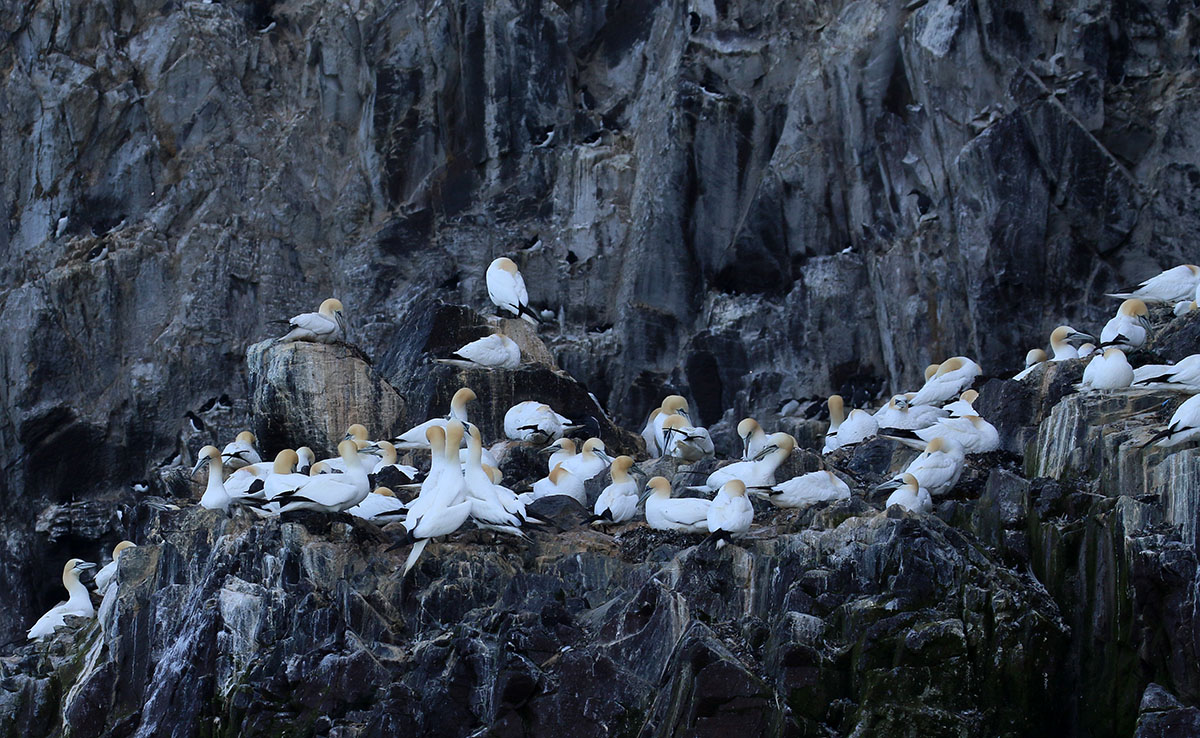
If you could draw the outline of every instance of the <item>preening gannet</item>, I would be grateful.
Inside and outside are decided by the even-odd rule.
[[[599,438],[590,438],[585,442],[581,453],[562,460],[558,462],[561,466],[584,482],[596,476],[609,467],[609,458],[604,454],[605,446]],[[554,455],[550,460],[554,462]]]
[[[1070,326],[1057,326],[1051,333],[1050,340],[1052,355],[1051,362],[1060,362],[1079,358],[1078,350],[1069,341],[1078,340],[1095,341],[1094,337],[1080,332]]]
[[[1136,289],[1124,292],[1111,293],[1107,296],[1117,298],[1137,298],[1147,302],[1175,302],[1191,298],[1200,286],[1200,267],[1188,264],[1184,264],[1166,270],[1142,282]]]
[[[910,400],[910,405],[939,404],[956,396],[971,385],[981,372],[980,365],[966,357],[959,356],[951,358],[939,365],[934,375],[927,380],[925,384]]]
[[[79,580],[79,575],[86,570],[94,568],[94,564],[77,559],[70,559],[63,568],[62,582],[69,594],[68,600],[58,604],[45,613],[27,632],[27,638],[34,640],[39,640],[51,634],[57,628],[65,625],[65,617],[69,615],[90,618],[96,615],[87,589]]]
[[[296,468],[296,472],[301,473],[308,473],[311,468],[316,462],[315,454],[311,448],[306,446],[295,449],[298,457],[298,463]]]
[[[953,441],[946,438],[938,437],[929,442],[924,452],[911,462],[904,472],[910,474],[918,480],[919,485],[927,490],[932,497],[940,496],[952,490],[962,473],[965,461],[964,451]],[[881,485],[877,489],[895,489],[903,484],[903,473],[888,482]]]
[[[851,492],[849,486],[832,472],[827,470],[820,470],[795,477],[772,487],[767,491],[756,491],[759,496],[771,502],[774,506],[782,508],[805,508],[821,502],[850,498]]]
[[[1048,360],[1046,352],[1041,349],[1032,349],[1027,354],[1025,360],[1025,368],[1012,378],[1013,380],[1020,381],[1028,377],[1031,373]]]
[[[277,453],[271,473],[265,478],[260,494],[263,499],[270,500],[285,492],[296,489],[308,482],[309,475],[293,471],[298,465],[299,458],[297,452],[288,449],[284,449]]]
[[[317,312],[300,314],[290,319],[291,330],[279,340],[284,341],[303,341],[327,343],[333,343],[344,338],[346,331],[346,326],[343,314],[343,305],[339,300],[332,298],[323,301]]]
[[[448,421],[457,420],[463,423],[469,423],[466,404],[477,399],[476,395],[470,388],[460,388],[452,397],[449,414],[443,418],[434,418],[406,431],[399,436],[390,440],[396,449],[403,450],[430,449],[425,432],[430,428],[435,426],[443,428],[447,425]]]
[[[339,453],[346,469],[345,474],[309,476],[304,483],[293,490],[282,492],[272,499],[279,503],[281,513],[299,510],[312,510],[328,512],[343,512],[360,503],[370,492],[368,477],[358,455],[359,450],[354,441],[344,440],[338,446]]]
[[[901,475],[901,485],[888,498],[885,504],[885,509],[894,505],[898,505],[911,512],[928,514],[933,511],[932,499],[927,489],[920,486],[917,479],[911,474],[906,473]]]
[[[126,540],[118,543],[115,547],[112,553],[112,561],[100,569],[97,573],[94,579],[96,590],[99,594],[103,595],[113,580],[117,570],[118,560],[122,552],[128,548],[137,547],[134,543]]]
[[[647,451],[654,457],[661,457],[667,450],[662,446],[663,429],[667,419],[674,415],[680,415],[690,423],[689,408],[686,399],[679,395],[670,395],[665,398],[659,408],[651,412],[646,425],[643,429],[642,436],[647,442]]]
[[[712,537],[716,539],[716,547],[720,548],[735,534],[746,533],[753,523],[753,508],[746,494],[746,487],[740,480],[734,479],[723,484],[709,507],[706,519],[707,528]]]
[[[377,487],[358,504],[345,511],[354,516],[371,521],[393,519],[405,511],[405,506],[395,495],[391,489],[386,487]]]
[[[705,428],[693,426],[681,415],[670,415],[663,424],[661,444],[664,454],[686,462],[695,462],[714,455],[714,447],[709,432]]]
[[[521,318],[532,324],[536,325],[541,322],[537,313],[530,308],[525,282],[516,265],[511,259],[501,257],[493,260],[486,272],[486,284],[489,297],[494,305],[502,311],[515,318]]]
[[[200,501],[200,505],[207,509],[215,509],[228,512],[231,499],[224,486],[223,478],[223,468],[221,452],[214,446],[209,445],[202,448],[199,453],[197,462],[192,471],[193,477],[203,466],[208,465],[208,477],[205,491]]]
[[[1122,303],[1116,315],[1106,323],[1101,333],[1101,348],[1112,346],[1120,348],[1138,348],[1144,345],[1149,333],[1150,326],[1147,307],[1141,299],[1128,299]]]
[[[565,433],[579,427],[569,419],[554,411],[549,405],[534,401],[523,401],[509,408],[504,417],[504,431],[507,438],[518,441],[533,441],[543,443],[561,438]]]
[[[532,487],[532,491],[523,495],[522,499],[528,504],[540,498],[556,495],[563,495],[571,497],[582,505],[587,505],[587,498],[583,481],[557,464],[550,472],[548,476],[535,482]]]
[[[836,435],[845,419],[843,398],[836,394],[830,396],[827,400],[830,418],[830,423],[826,435],[822,453],[827,455],[841,447]]]
[[[665,477],[657,476],[648,481],[645,508],[646,520],[650,527],[657,530],[669,530],[696,533],[708,532],[707,518],[711,500],[688,498],[672,498],[670,482]]]
[[[1108,348],[1102,354],[1094,356],[1089,362],[1085,368],[1079,388],[1084,389],[1109,390],[1126,388],[1130,386],[1134,379],[1134,371],[1130,365],[1123,351],[1117,348]]]
[[[550,454],[548,461],[548,470],[551,471],[557,466],[577,455],[576,445],[573,439],[567,438],[562,438],[550,444],[539,453]]]
[[[504,369],[518,369],[521,362],[521,353],[518,345],[510,338],[501,334],[493,334],[464,345],[452,354],[450,358],[436,360],[441,363],[466,368]]]
[[[912,430],[929,426],[941,417],[945,417],[949,414],[949,410],[931,405],[910,406],[906,398],[902,395],[898,395],[891,398],[885,406],[875,413],[874,417],[877,428],[892,428]]]
[[[633,458],[623,455],[613,460],[611,467],[612,482],[600,494],[594,506],[594,514],[599,521],[618,523],[631,519],[635,514],[639,499],[637,481],[628,473],[633,465]]]
[[[710,474],[703,485],[688,487],[690,489],[714,492],[732,479],[738,479],[749,488],[767,488],[775,485],[775,471],[790,455],[795,447],[795,439],[785,433],[774,433],[768,437],[769,444],[755,461],[739,461],[717,469]]]
[[[1150,386],[1167,389],[1190,391],[1200,391],[1200,354],[1193,354],[1181,360],[1176,365],[1144,365],[1133,370],[1134,376],[1133,385]]]
[[[997,450],[1000,445],[998,432],[992,424],[977,415],[968,415],[943,418],[926,428],[913,431],[899,431],[889,432],[885,437],[896,440],[912,448],[923,449],[936,438],[948,439],[960,447],[964,453],[985,453]]]
[[[768,444],[768,437],[765,431],[754,418],[747,417],[740,421],[737,427],[737,432],[743,443],[743,450],[742,461],[752,461]]]
[[[255,446],[257,438],[249,431],[242,431],[236,436],[235,440],[226,445],[223,451],[221,452],[225,468],[234,471],[245,466],[263,462]]]
[[[1143,447],[1154,444],[1160,447],[1171,447],[1179,445],[1200,436],[1200,393],[1188,399],[1180,405],[1172,416],[1166,428],[1153,436]]]

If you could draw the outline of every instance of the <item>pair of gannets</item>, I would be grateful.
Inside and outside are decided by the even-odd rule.
[[[529,307],[529,300],[525,282],[516,265],[510,258],[501,257],[492,261],[487,270],[485,276],[488,295],[493,304],[505,314],[515,318],[520,318],[535,325],[541,322],[539,315]]]
[[[664,455],[668,450],[664,445],[664,429],[667,419],[676,415],[682,416],[685,421],[690,423],[689,408],[686,399],[679,395],[670,395],[663,400],[659,407],[652,410],[641,432],[641,436],[645,442],[647,452],[651,458],[658,458]]]
[[[937,497],[949,492],[955,486],[963,471],[965,463],[965,455],[961,447],[951,439],[943,437],[935,437],[927,444],[923,453],[913,460],[902,474],[881,485],[876,489],[885,490],[898,488],[904,484],[903,474],[911,474],[917,481],[919,486],[927,490],[931,496]]]
[[[717,541],[717,547],[723,546],[726,539],[733,534],[747,532],[753,520],[753,509],[746,495],[746,487],[740,480],[730,479],[722,485],[713,500],[694,498],[672,498],[670,482],[664,477],[657,476],[649,480],[645,497],[645,515],[647,523],[652,529],[693,533],[710,533]]]
[[[688,489],[712,492],[716,492],[727,482],[734,479],[741,481],[746,487],[756,489],[767,489],[775,484],[775,472],[787,459],[796,447],[795,439],[789,434],[778,432],[768,436],[768,444],[754,461],[738,461],[717,469],[710,474],[703,485],[692,486]]]
[[[828,402],[830,417],[830,424],[822,451],[823,454],[828,454],[840,448],[860,443],[875,435],[878,429],[877,421],[874,416],[862,409],[853,409],[847,417],[844,412],[844,399],[836,394],[829,397]]]
[[[1118,348],[1108,348],[1102,354],[1094,356],[1087,365],[1084,370],[1081,383],[1077,387],[1081,389],[1110,390],[1126,388],[1130,386],[1135,378],[1135,374],[1123,351]]]
[[[368,474],[359,456],[359,448],[353,440],[344,440],[339,443],[338,450],[346,469],[343,474],[324,474],[307,477],[305,481],[293,489],[283,491],[271,497],[271,501],[278,506],[279,513],[301,510],[311,510],[327,512],[343,512],[361,503],[371,491]]]
[[[326,343],[332,343],[344,339],[346,332],[346,325],[343,313],[343,305],[339,300],[331,298],[323,301],[315,313],[305,313],[292,317],[289,321],[290,331],[279,340],[284,341],[304,341]]]
[[[909,400],[909,405],[938,405],[957,396],[972,384],[981,372],[981,367],[974,361],[966,357],[959,356],[948,359],[937,367],[927,379],[924,385]]]
[[[523,401],[511,407],[505,414],[503,424],[506,437],[516,441],[533,441],[541,443],[556,440],[563,437],[565,433],[580,427],[564,416],[556,412],[548,405],[535,401]]]
[[[89,618],[95,617],[95,610],[92,604],[88,590],[80,581],[79,576],[84,572],[95,567],[96,565],[79,559],[70,559],[63,568],[62,582],[69,595],[68,600],[58,604],[41,616],[27,632],[27,638],[35,640],[39,640],[53,633],[56,628],[65,626],[65,616],[75,616]]]
[[[706,428],[691,425],[683,415],[676,414],[667,417],[662,426],[661,447],[666,455],[678,460],[691,463],[714,456],[715,448],[709,432]]]
[[[543,449],[541,453],[550,453],[548,467],[552,472],[555,466],[560,466],[583,482],[595,477],[609,467],[610,460],[606,453],[605,444],[598,438],[590,438],[585,441],[581,453],[576,453],[574,440],[567,438],[561,438]]]
[[[927,427],[942,417],[946,417],[950,414],[950,410],[946,408],[941,408],[931,405],[922,405],[912,406],[905,395],[896,395],[891,398],[887,404],[875,413],[874,418],[878,429],[891,429],[912,430]],[[965,397],[974,390],[969,390],[960,397]]]
[[[431,451],[431,467],[415,500],[410,504],[403,523],[407,535],[387,550],[392,550],[411,543],[412,547],[406,560],[403,575],[407,574],[415,565],[429,540],[447,535],[459,529],[472,514],[472,500],[467,498],[463,473],[458,448],[464,433],[463,424],[458,420],[451,420],[444,426],[431,426],[426,431],[426,442]]]
[[[1100,347],[1138,348],[1145,344],[1151,328],[1148,318],[1148,310],[1142,299],[1126,299],[1120,306],[1116,315],[1105,324],[1100,336]]]
[[[1148,302],[1177,302],[1191,299],[1200,292],[1200,267],[1188,264],[1184,264],[1165,270],[1159,274],[1144,281],[1135,289],[1107,295],[1116,298],[1135,298]]]

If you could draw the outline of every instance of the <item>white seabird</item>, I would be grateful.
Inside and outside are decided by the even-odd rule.
[[[354,441],[344,440],[337,446],[346,470],[344,474],[311,476],[303,484],[292,490],[283,492],[272,499],[280,504],[280,513],[301,510],[313,510],[327,512],[343,512],[362,502],[371,490],[367,474],[359,458],[358,449]]]
[[[978,415],[973,406],[973,402],[977,400],[979,396],[979,392],[973,389],[968,389],[959,396],[959,399],[944,406],[942,409],[948,412],[952,417],[962,417],[970,415]]]
[[[1134,376],[1133,385],[1153,386],[1157,388],[1195,392],[1200,390],[1200,354],[1193,354],[1172,365],[1144,365],[1133,370]]]
[[[472,504],[470,517],[485,526],[505,532],[520,534],[517,530],[523,522],[521,517],[508,509],[501,498],[496,484],[482,466],[482,445],[478,428],[472,426],[468,431],[467,437],[468,447],[468,457],[463,469],[464,489],[468,498]]]
[[[1120,298],[1137,298],[1147,302],[1175,302],[1188,299],[1200,288],[1200,267],[1188,264],[1184,264],[1166,270],[1144,281],[1135,289],[1129,291],[1108,294],[1109,297]]]
[[[307,483],[311,476],[296,471],[299,459],[297,452],[285,448],[277,454],[271,473],[265,477],[260,495],[263,499],[270,500],[283,493],[297,488]]]
[[[565,469],[570,472],[584,482],[598,475],[609,467],[609,461],[604,452],[606,447],[599,438],[589,438],[585,442],[581,453],[558,462]]]
[[[827,400],[831,418],[830,429],[827,433],[822,453],[826,454],[843,447],[853,445],[866,440],[875,434],[878,429],[875,417],[861,409],[852,410],[848,416],[844,416],[844,402],[842,396],[834,394]]]
[[[1197,309],[1198,305],[1197,300],[1184,300],[1178,302],[1173,309],[1173,315],[1177,317],[1188,314],[1192,311]],[[1200,288],[1198,288],[1198,293],[1200,293]]]
[[[569,438],[561,438],[550,444],[539,453],[550,454],[548,461],[548,471],[552,471],[557,466],[577,455],[577,449],[574,440]]]
[[[535,401],[523,401],[511,407],[505,414],[503,424],[506,437],[516,441],[528,441],[545,442],[557,440],[567,432],[579,427],[569,419],[556,412],[548,405]]]
[[[94,579],[96,590],[99,594],[103,595],[113,580],[117,570],[118,560],[123,550],[137,546],[133,542],[125,540],[118,543],[115,547],[112,553],[112,560],[98,571]]]
[[[746,487],[740,480],[734,479],[723,484],[709,507],[705,522],[712,537],[716,539],[716,547],[721,548],[732,535],[748,532],[752,524],[754,512],[750,501],[746,495]]]
[[[1134,371],[1130,365],[1123,351],[1117,348],[1108,348],[1101,354],[1093,357],[1085,368],[1081,382],[1077,388],[1084,389],[1109,390],[1126,388],[1130,386],[1134,379]]]
[[[896,395],[889,400],[888,404],[875,413],[874,418],[878,428],[892,428],[910,430],[926,427],[949,414],[949,410],[931,405],[910,406],[905,395]]]
[[[643,438],[647,440],[647,450],[653,458],[661,457],[668,451],[663,445],[663,432],[667,419],[675,415],[680,415],[690,424],[689,407],[686,399],[679,395],[670,395],[665,398],[657,411],[651,413],[646,426],[642,432]],[[653,437],[653,445],[647,437],[648,431]],[[650,445],[654,446],[653,451]]]
[[[94,564],[78,559],[70,559],[63,568],[62,582],[69,595],[68,600],[58,604],[42,615],[27,632],[27,638],[34,640],[39,640],[53,633],[56,628],[65,626],[65,616],[75,616],[91,618],[96,615],[87,589],[79,580],[79,576],[82,572],[95,567]]]
[[[235,440],[226,445],[221,453],[224,465],[227,469],[233,471],[248,465],[263,463],[260,455],[255,446],[256,438],[251,431],[242,431],[236,436]]]
[[[966,453],[985,453],[997,450],[1000,445],[998,431],[992,424],[977,415],[966,415],[940,419],[927,428],[893,433],[889,433],[885,437],[898,441],[904,445],[917,449],[925,449],[936,437],[952,441]]]
[[[220,451],[214,446],[209,445],[202,448],[199,453],[197,462],[192,471],[193,477],[206,463],[208,467],[208,477],[205,491],[199,503],[203,508],[221,510],[228,513],[231,498],[224,486],[222,457]]]
[[[938,497],[952,490],[963,472],[966,458],[961,447],[951,439],[938,437],[929,442],[924,452],[914,459],[904,471],[917,479],[920,486],[926,489],[932,497]],[[877,489],[895,489],[903,484],[903,473],[881,485]]]
[[[850,498],[851,492],[849,486],[832,472],[827,470],[820,470],[798,476],[771,487],[769,491],[757,491],[756,494],[779,508],[805,508],[821,502]]]
[[[1095,341],[1094,337],[1080,332],[1070,326],[1063,325],[1055,328],[1050,335],[1050,342],[1052,353],[1051,362],[1061,362],[1079,358],[1078,349],[1069,342],[1073,340],[1080,340]]]
[[[1039,367],[1048,361],[1048,357],[1045,351],[1041,349],[1031,349],[1027,354],[1025,360],[1025,368],[1012,378],[1013,380],[1020,381],[1024,379],[1034,372]]]
[[[391,443],[399,450],[422,450],[430,448],[426,435],[427,429],[436,426],[444,429],[449,421],[456,420],[468,425],[467,403],[477,399],[476,395],[471,389],[463,387],[456,391],[451,400],[449,414],[443,418],[434,418],[412,428],[395,438],[391,439]]]
[[[742,461],[748,461],[753,460],[768,444],[768,436],[760,424],[754,418],[748,417],[740,421],[737,427],[737,433],[743,444],[743,450]]]
[[[927,514],[933,511],[932,499],[928,490],[920,486],[918,480],[912,474],[904,473],[901,477],[901,485],[888,498],[885,504],[885,509],[894,505],[898,505],[911,512]]]
[[[707,429],[691,425],[683,415],[670,415],[663,424],[661,444],[664,454],[685,462],[695,462],[714,455],[714,445]]]
[[[1097,350],[1095,344],[1088,342],[1080,345],[1078,348],[1078,352],[1079,358],[1087,358],[1095,354]]]
[[[296,472],[301,473],[308,473],[309,470],[316,462],[315,454],[311,448],[307,446],[302,446],[296,450],[298,461],[296,468]]]
[[[472,500],[467,498],[462,467],[458,459],[457,449],[463,434],[463,424],[457,420],[452,420],[444,427],[432,427],[427,430],[427,437],[434,459],[443,458],[435,473],[433,466],[422,487],[420,495],[410,506],[403,524],[407,532],[406,537],[389,548],[389,551],[409,543],[413,544],[405,564],[403,575],[407,574],[415,564],[430,539],[447,535],[457,530],[466,522],[472,511]]]
[[[692,486],[688,489],[714,492],[731,479],[739,479],[748,488],[768,488],[775,484],[775,472],[787,459],[795,448],[795,439],[788,434],[779,432],[768,437],[770,443],[760,454],[759,458],[753,461],[738,461],[715,470],[708,476],[704,485]]]
[[[519,346],[510,337],[500,334],[493,334],[464,345],[452,354],[450,358],[438,359],[437,362],[464,368],[503,369],[518,369],[521,363],[521,354]]]
[[[692,533],[708,533],[707,517],[711,501],[705,499],[689,498],[672,498],[670,482],[665,477],[657,476],[648,481],[645,505],[645,517],[650,527],[657,530],[668,530]]]
[[[598,521],[620,523],[632,518],[635,514],[639,499],[637,481],[628,473],[634,463],[631,457],[623,455],[613,460],[611,467],[612,482],[600,494],[594,506],[594,514]]]
[[[648,416],[645,424],[640,434],[644,441],[647,453],[651,458],[657,458],[662,455],[662,451],[659,441],[660,436],[659,431],[659,425],[655,422],[662,411],[661,406],[652,410]]]
[[[582,505],[586,505],[587,498],[583,481],[565,469],[560,465],[556,465],[550,472],[548,476],[536,481],[532,487],[532,491],[519,496],[528,504],[538,499],[555,495],[562,495],[571,497]]]
[[[534,325],[540,324],[540,318],[529,306],[528,294],[523,278],[514,262],[506,257],[494,259],[486,271],[486,283],[488,295],[494,305],[514,318],[521,318]]]
[[[981,372],[980,366],[968,357],[957,356],[949,359],[939,365],[933,376],[928,379],[925,384],[910,400],[910,405],[940,404],[958,395],[972,384]]]
[[[305,313],[293,317],[288,321],[292,329],[279,340],[286,342],[295,341],[304,341],[326,343],[333,343],[344,338],[346,331],[342,302],[330,297],[322,302],[317,312]]]
[[[1150,326],[1147,307],[1141,299],[1127,299],[1119,307],[1118,314],[1108,321],[1101,332],[1101,348],[1113,347],[1138,348],[1144,345],[1149,333]]]
[[[1173,414],[1166,428],[1153,436],[1142,448],[1154,444],[1160,447],[1171,447],[1180,445],[1200,435],[1200,393],[1182,403]]]
[[[404,503],[398,499],[390,488],[384,487],[377,487],[359,503],[345,511],[354,516],[370,521],[376,521],[382,518],[387,519],[404,513],[406,509]]]

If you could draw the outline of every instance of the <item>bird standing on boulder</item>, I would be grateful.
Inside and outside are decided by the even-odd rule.
[[[463,368],[505,369],[516,369],[520,367],[521,355],[519,346],[510,337],[500,334],[493,334],[464,345],[452,354],[450,358],[437,359],[438,362]]]
[[[748,532],[753,522],[753,508],[746,494],[746,487],[740,480],[734,479],[725,483],[718,492],[708,510],[706,522],[710,537],[716,539],[716,548],[722,548],[732,535]]]
[[[72,558],[63,567],[62,581],[69,594],[69,600],[58,604],[43,615],[27,632],[27,638],[35,640],[39,640],[52,633],[57,628],[65,625],[65,617],[69,615],[90,618],[96,615],[87,588],[79,581],[79,574],[96,566],[95,564]]]
[[[317,312],[300,314],[288,320],[291,330],[279,340],[283,342],[304,341],[326,343],[333,343],[339,340],[344,340],[346,329],[342,304],[338,299],[330,298],[322,302]]]
[[[488,296],[496,307],[515,318],[521,318],[534,325],[540,324],[540,318],[529,306],[528,294],[523,278],[514,262],[506,257],[501,257],[494,260],[489,266],[486,272],[486,281]]]

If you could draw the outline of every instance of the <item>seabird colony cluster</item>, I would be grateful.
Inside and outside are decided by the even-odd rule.
[[[609,457],[600,438],[588,438],[580,449],[566,434],[580,427],[541,402],[524,401],[506,411],[503,432],[512,441],[546,443],[548,475],[520,495],[508,488],[467,409],[477,395],[464,387],[453,396],[448,415],[428,421],[390,440],[370,440],[366,427],[350,425],[335,458],[318,461],[310,448],[284,449],[270,462],[262,462],[252,432],[242,432],[223,449],[203,447],[192,475],[208,466],[207,484],[199,505],[211,509],[245,508],[264,518],[301,510],[351,514],[380,524],[399,520],[405,535],[392,548],[411,546],[403,573],[410,571],[429,540],[451,534],[466,524],[520,537],[524,526],[542,524],[526,510],[537,499],[561,494],[587,505],[584,483],[608,470],[612,480],[593,504],[592,524],[604,525],[632,520],[643,503],[646,522],[653,529],[708,534],[718,546],[751,528],[754,516],[750,495],[782,508],[801,508],[850,496],[850,487],[831,470],[819,470],[777,483],[776,472],[797,446],[788,433],[768,433],[752,418],[743,419],[736,429],[743,442],[743,457],[710,473],[704,483],[687,489],[713,494],[713,498],[673,497],[670,481],[661,475],[649,479],[643,491],[630,473],[635,461],[630,456]],[[842,396],[828,398],[830,422],[822,454],[881,436],[922,451],[901,473],[875,490],[892,492],[885,502],[921,515],[933,511],[933,499],[951,491],[961,476],[967,455],[999,449],[998,431],[972,408],[978,392],[969,389],[982,371],[975,361],[961,355],[927,367],[922,388],[894,396],[878,410],[852,409],[847,415]],[[1050,335],[1051,356],[1039,348],[1027,353],[1026,369],[1013,378],[1021,381],[1045,363],[1090,357],[1079,390],[1112,390],[1134,385],[1200,393],[1200,353],[1174,364],[1131,368],[1124,352],[1143,346],[1150,334],[1146,302],[1175,303],[1176,315],[1195,310],[1200,299],[1200,267],[1182,264],[1145,281],[1135,290],[1110,296],[1124,299],[1116,315],[1103,328],[1098,340],[1069,326],[1059,326]],[[650,456],[691,463],[715,456],[709,431],[692,423],[686,399],[672,394],[651,412],[641,433]],[[80,574],[96,566],[73,558],[64,565],[62,579],[70,598],[44,614],[27,633],[38,640],[65,624],[65,615],[94,617],[95,609]],[[499,257],[486,270],[488,296],[502,313],[537,324],[522,276],[512,260]],[[316,312],[295,316],[281,341],[336,342],[346,335],[342,303],[328,298]],[[476,368],[517,368],[521,349],[511,338],[498,333],[462,346],[446,363]],[[1193,394],[1146,445],[1173,447],[1200,435],[1200,394]],[[407,505],[390,488],[372,488],[370,476],[392,466],[416,495]],[[123,540],[93,581],[101,596],[113,582],[119,555],[134,543]],[[431,458],[427,473],[397,463],[398,450],[427,451]]]

